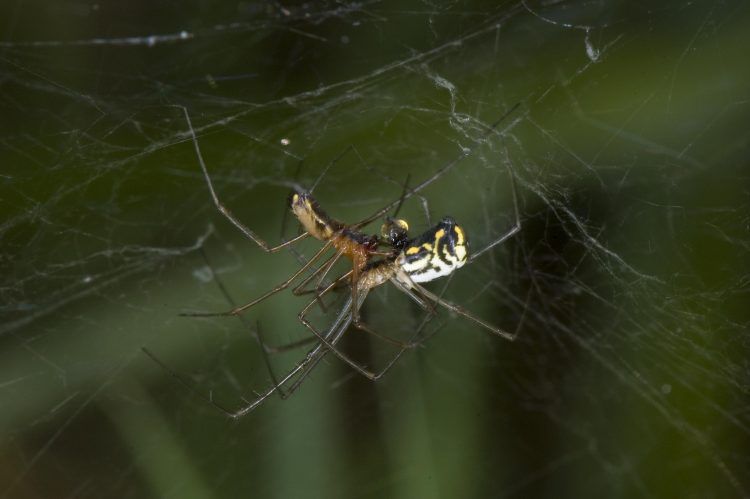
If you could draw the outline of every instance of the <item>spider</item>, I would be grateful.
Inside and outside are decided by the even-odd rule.
[[[323,247],[289,278],[254,300],[226,312],[180,314],[195,316],[239,315],[255,305],[290,286],[306,272],[332,247],[336,252],[316,268],[292,290],[296,295],[311,292],[304,289],[315,277],[319,278],[314,297],[298,314],[299,321],[313,333],[318,342],[295,367],[264,392],[237,410],[228,410],[200,392],[146,349],[145,353],[180,382],[233,419],[240,418],[253,410],[297,376],[288,393],[293,392],[323,357],[330,351],[368,379],[377,380],[391,368],[403,352],[416,344],[399,342],[379,333],[360,320],[359,311],[370,290],[389,281],[432,315],[436,304],[472,321],[493,333],[511,341],[515,336],[476,317],[460,306],[447,301],[425,289],[419,284],[449,275],[505,241],[520,230],[521,224],[513,172],[508,168],[513,200],[515,221],[509,230],[470,257],[465,230],[450,217],[445,217],[435,226],[415,238],[409,238],[407,221],[388,216],[379,236],[365,234],[359,230],[396,207],[396,213],[405,199],[415,194],[439,178],[467,154],[455,159],[436,171],[433,175],[412,189],[405,188],[401,198],[388,204],[372,215],[354,224],[346,224],[327,215],[310,193],[298,188],[289,198],[290,208],[304,229],[304,233],[272,247],[230,213],[218,198],[199,146],[187,109],[183,109],[196,154],[214,205],[225,218],[266,252],[274,253],[310,236],[324,242]],[[370,371],[339,350],[336,345],[350,325],[400,346],[400,351],[378,372]],[[322,334],[306,318],[308,311],[323,295],[346,283],[352,293],[326,331]],[[320,286],[328,273],[343,255],[352,261],[352,269],[321,290]],[[504,117],[490,127],[487,133],[493,132]],[[426,321],[416,330],[415,337],[420,333]],[[506,115],[516,109],[517,104]]]

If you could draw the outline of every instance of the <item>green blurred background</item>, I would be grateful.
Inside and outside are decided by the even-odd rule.
[[[368,497],[740,497],[750,495],[750,458],[748,289],[750,264],[750,185],[747,165],[750,148],[750,5],[742,1],[649,2],[611,1],[274,3],[243,1],[64,2],[13,0],[0,6],[0,298],[0,498],[197,497],[359,498]],[[309,336],[295,317],[307,300],[282,292],[243,318],[185,319],[179,312],[229,309],[216,276],[236,303],[246,302],[289,276],[321,244],[307,241],[293,253],[265,254],[221,217],[211,203],[181,108],[187,108],[220,197],[241,220],[272,243],[295,234],[295,224],[284,213],[290,182],[316,187],[316,197],[333,216],[356,221],[398,198],[407,177],[413,186],[458,159],[443,175],[405,203],[402,212],[417,234],[448,213],[467,229],[476,249],[503,233],[513,223],[508,167],[517,173],[523,228],[519,235],[431,289],[520,337],[509,343],[445,312],[427,326],[436,335],[403,357],[382,381],[371,384],[330,355],[288,400],[274,398],[236,423],[183,387],[140,351],[145,345],[202,393],[235,408],[271,383],[254,334],[258,323],[271,343],[280,344]],[[422,312],[393,287],[385,286],[369,296],[362,315],[379,330],[406,339],[422,321]],[[393,347],[352,330],[341,347],[368,366],[381,367]],[[304,357],[303,348],[270,358],[279,374]],[[322,328],[336,311],[314,314]],[[493,134],[486,127],[511,110]]]

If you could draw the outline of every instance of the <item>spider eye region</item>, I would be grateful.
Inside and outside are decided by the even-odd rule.
[[[381,228],[381,235],[390,245],[398,250],[403,250],[409,242],[408,232],[409,228],[408,223],[402,219],[395,219],[388,217]]]
[[[456,224],[452,218],[446,217],[437,225],[420,236],[407,243],[400,257],[400,265],[414,282],[427,282],[448,275],[465,264],[468,256],[468,241],[462,227]]]

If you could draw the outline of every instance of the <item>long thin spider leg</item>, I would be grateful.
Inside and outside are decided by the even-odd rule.
[[[378,332],[368,325],[360,320],[355,321],[357,322],[353,322],[353,326],[360,330],[369,334],[386,342],[402,349],[408,349],[418,345],[418,343],[400,341],[390,337]]]
[[[475,146],[466,150],[459,155],[442,166],[429,177],[413,188],[409,192],[405,197],[407,199],[419,192],[435,181],[453,167],[471,154],[477,146]],[[357,229],[366,225],[381,217],[387,213],[399,203],[400,199],[390,202],[372,215],[356,223],[352,227]],[[497,131],[498,126],[517,109],[521,106],[520,102],[514,105],[497,120],[489,126],[481,136],[483,138]]]
[[[360,320],[358,312],[355,318],[353,318],[352,322],[355,327],[371,335],[391,344],[404,349],[408,349],[416,345],[412,343],[400,341],[376,331],[368,325]],[[408,290],[404,291],[411,297],[423,308],[435,315],[435,309],[428,303],[415,294]],[[320,336],[312,325],[304,324],[307,326],[318,336]],[[361,291],[367,293],[370,289]],[[364,299],[359,302],[363,303]]]
[[[425,314],[415,334],[410,341],[413,343],[413,347],[423,344],[433,337],[445,324],[444,323],[438,327],[427,336],[422,336],[421,333],[430,321],[437,316],[437,311],[435,308],[435,303],[429,302],[423,299],[414,291],[410,287],[411,280],[408,276],[404,277],[399,275],[391,280],[398,288],[416,301],[423,308],[429,313]],[[442,298],[447,289],[454,274],[451,274],[445,282],[438,296]],[[428,303],[428,306],[422,305],[422,303]],[[401,278],[404,282],[399,281]]]
[[[352,304],[351,297],[349,297],[337,316],[330,326],[324,337],[329,345],[335,346],[347,330],[351,323],[351,308]],[[323,343],[319,343],[316,348],[315,358],[310,361],[305,370],[293,384],[288,389],[288,393],[295,391],[309,374],[330,350]]]
[[[318,346],[326,346],[328,350],[318,354],[318,358],[307,368],[307,372],[302,375],[286,393],[290,393],[295,390],[307,375],[323,357],[327,352],[331,351],[358,372],[376,382],[389,371],[396,363],[406,350],[421,343],[417,339],[428,322],[427,317],[419,326],[410,340],[402,346],[380,371],[374,372],[367,370],[337,349],[335,345],[349,326],[351,321],[345,318],[351,318],[350,309],[352,303],[350,299],[341,310],[336,320],[325,335],[321,335],[309,324],[311,330],[323,344]],[[394,284],[430,313],[428,317],[435,313],[434,308],[406,286],[394,279],[390,279]],[[368,294],[364,292],[359,295],[359,308]],[[336,284],[334,282],[326,291]],[[312,301],[306,309],[312,306]],[[300,318],[303,324],[308,325]],[[304,308],[300,316],[305,312]]]
[[[328,290],[328,288],[332,286],[331,290],[336,289],[350,285],[350,276],[352,271],[350,270],[344,274],[337,277],[333,282],[326,285],[326,287],[320,287],[311,289],[299,290],[298,293],[299,296],[315,293],[319,293],[322,297],[323,292]]]
[[[376,381],[389,371],[405,351],[422,343],[416,340],[421,334],[428,321],[423,321],[408,342],[400,342],[379,333],[361,321],[352,322],[353,326],[367,333],[392,343],[400,347],[396,354],[388,361],[380,371],[376,372],[367,369],[342,352],[325,338],[331,334],[321,335],[312,324],[307,321],[305,315],[311,304],[298,315],[300,320],[324,345],[338,357],[358,372],[372,381]],[[397,287],[432,315],[436,314],[434,308],[428,303],[405,285],[392,278],[391,280]],[[360,308],[370,289],[360,290],[358,308]],[[345,306],[341,313],[349,313]]]
[[[353,145],[349,145],[336,157],[331,161],[327,165],[323,170],[314,183],[308,190],[309,193],[313,193],[323,178],[331,168],[343,158],[349,151],[353,149]]]
[[[262,337],[262,331],[259,322],[256,322],[256,327],[254,332],[243,315],[236,316],[246,330],[251,331],[252,335],[260,344],[262,356],[268,372],[274,384],[278,384],[275,372],[274,372],[270,358]],[[236,304],[226,288],[220,276],[215,272],[206,252],[201,247],[200,252],[210,271],[213,279],[220,291],[223,295],[228,303],[234,308]],[[284,393],[279,389],[280,396],[284,399]]]
[[[325,335],[321,335],[315,328],[300,317],[301,322],[313,332],[316,338],[309,338],[314,341],[317,337],[321,342],[320,346],[325,346],[326,350],[316,352],[316,357],[288,390],[284,396],[288,396],[297,389],[307,376],[330,350],[357,371],[374,381],[378,380],[389,371],[405,351],[421,344],[423,340],[417,341],[430,318],[434,316],[436,312],[432,304],[424,300],[406,286],[392,278],[392,282],[429,313],[427,315],[408,342],[399,342],[377,332],[363,323],[353,324],[351,320],[351,299],[343,306],[335,320],[329,328]],[[337,349],[336,345],[350,325],[390,342],[400,347],[396,354],[376,373],[367,370]],[[325,294],[336,288],[340,284],[345,282],[352,272],[352,270],[340,277],[323,290],[321,294]],[[358,295],[358,307],[360,309],[370,289],[368,289]],[[304,315],[312,306],[315,301],[313,300],[300,312],[300,316]]]
[[[222,204],[217,195],[211,178],[209,174],[197,140],[187,108],[182,107],[183,112],[188,125],[195,151],[212,199],[215,206],[222,214],[227,219],[247,237],[253,241],[266,252],[273,253],[278,251],[300,240],[309,236],[309,233],[305,232],[290,240],[284,242],[276,246],[271,246],[246,226],[239,220]]]
[[[213,397],[202,392],[196,389],[191,382],[165,364],[154,354],[144,347],[142,347],[142,351],[179,383],[201,399],[210,404],[222,412],[230,418],[236,419],[248,413],[257,407],[264,401],[278,390],[281,386],[287,382],[305,367],[305,361],[310,362],[310,355],[282,378],[280,383],[274,385],[269,389],[247,405],[237,410],[231,410],[213,400]],[[320,349],[319,345],[316,349]]]
[[[400,208],[406,198],[408,192],[409,196],[407,197],[416,196],[419,200],[423,209],[427,226],[432,226],[429,204],[429,202],[425,196],[423,196],[412,189],[407,187],[409,180],[408,175],[405,183],[403,187],[407,190],[402,196],[401,205],[397,206],[395,211],[392,216],[395,218],[400,210]],[[389,177],[385,177],[389,180],[393,180]]]
[[[470,263],[494,247],[501,244],[521,230],[521,219],[518,205],[517,192],[514,173],[510,166],[508,166],[508,171],[510,180],[514,212],[514,223],[507,232],[480,250],[473,253],[468,259],[468,263]]]
[[[271,369],[269,363],[269,370],[272,382],[280,399],[285,400],[291,395],[291,391],[285,392],[282,388],[283,384],[279,382],[273,370]],[[284,345],[284,349],[293,349],[315,341],[315,338],[304,338],[304,339]],[[263,343],[263,338],[262,331],[259,323],[257,327],[258,336],[264,350],[265,352],[267,347]],[[268,354],[264,352],[264,358],[268,358]],[[286,384],[289,378],[287,378]]]
[[[293,342],[278,346],[271,346],[264,340],[261,326],[257,321],[254,332],[243,315],[236,315],[247,331],[251,331],[253,337],[259,342],[263,359],[272,381],[275,385],[279,384],[270,359],[268,353],[277,353],[295,349],[316,341],[315,338],[306,338]],[[232,307],[236,307],[236,304],[226,288],[219,275],[215,272],[207,254],[201,248],[201,254],[211,272],[211,274],[220,291],[227,301]],[[322,270],[322,266],[309,276],[306,281],[313,277]],[[279,387],[278,392],[281,398],[286,398],[286,394]],[[332,255],[328,260],[335,260],[336,255]]]
[[[518,329],[513,335],[500,328],[490,324],[474,315],[462,307],[446,300],[432,293],[417,283],[413,283],[413,289],[417,292],[433,302],[442,306],[472,321],[486,329],[492,333],[510,341],[514,341],[517,335]]]
[[[286,398],[296,390],[325,355],[329,350],[323,349],[323,345],[319,343],[316,347],[309,351],[304,360],[280,383],[276,383],[276,390],[280,391],[282,386],[289,382],[293,377],[299,375],[293,383],[280,398]],[[335,345],[340,339],[349,327],[350,323],[349,307],[352,305],[349,301],[342,310],[329,328],[325,336],[331,338],[331,344]],[[340,283],[345,282],[351,273],[350,271],[337,279],[321,292],[322,295],[336,288]],[[298,344],[311,341],[316,341],[316,338],[312,337],[296,342]],[[315,303],[315,299],[307,304],[306,308],[311,307]]]
[[[307,277],[297,286],[292,291],[292,293],[297,296],[314,292],[316,300],[324,313],[328,310],[320,295],[322,290],[321,285],[322,282],[335,264],[343,255],[343,253],[339,251],[326,261],[317,269]],[[311,290],[305,289],[308,283],[316,277],[318,277],[315,288]]]
[[[262,329],[259,321],[256,321],[256,332],[259,343],[261,347],[261,354],[273,384],[278,387],[277,390],[280,398],[284,399],[287,396],[281,388],[275,372],[273,369],[268,350],[266,348],[263,337]],[[244,323],[244,317],[238,316]]]
[[[362,289],[359,285],[359,280],[360,276],[358,267],[355,265],[352,271],[352,303],[357,303],[357,307],[352,307],[352,322],[357,328],[394,345],[404,348],[409,348],[403,342],[395,340],[383,334],[377,332],[359,320],[359,310],[362,306],[364,299],[360,299],[359,295],[363,293],[366,296],[370,289]],[[304,310],[299,314],[300,321],[312,331],[316,336],[320,337],[320,334],[304,317],[308,311]],[[344,359],[341,352],[335,351],[336,355],[348,362],[352,359]]]
[[[375,380],[382,378],[396,363],[406,350],[410,349],[423,343],[426,339],[420,339],[423,330],[435,314],[435,309],[428,305],[422,305],[428,311],[421,323],[407,343],[405,347],[400,348],[392,358],[385,364],[381,370],[374,375]],[[406,287],[401,285],[396,279],[390,279],[398,288],[406,293],[414,299],[420,305],[425,302],[418,297],[410,290]]]
[[[268,344],[262,337],[261,330],[257,329],[258,335],[261,342],[268,353],[277,353],[289,351],[317,341],[316,337],[308,337],[281,345],[276,346]],[[348,281],[351,271],[339,277],[327,288],[321,290],[315,289],[300,291],[300,295],[312,293],[318,293],[322,295],[327,292],[338,288],[344,285],[348,285]]]
[[[334,260],[331,264],[317,279],[316,286],[313,291],[316,293],[316,297],[320,298],[322,292],[325,287],[323,287],[323,282],[327,277],[328,274],[331,270],[336,261]],[[340,276],[334,280],[334,283],[339,283],[342,279],[343,276]],[[336,259],[337,260],[344,254],[339,252]],[[325,306],[324,308],[321,302],[321,306],[325,312]],[[346,273],[349,274],[349,272]]]
[[[200,253],[209,270],[211,279],[215,282],[217,287],[227,303],[233,308],[236,308],[236,303],[225,286],[221,278],[214,270],[213,265],[204,249],[200,247]],[[252,338],[258,339],[257,331],[253,331],[248,322],[241,316],[236,317],[244,327],[251,332]]]
[[[236,410],[231,410],[214,401],[212,397],[196,389],[191,382],[165,364],[154,354],[143,346],[142,351],[178,382],[204,401],[212,405],[231,419],[238,419],[257,408],[267,399],[296,377],[300,375],[287,390],[286,396],[295,391],[301,384],[307,376],[328,351],[324,345],[319,343],[306,354],[305,358],[281,378],[279,382],[274,384],[264,392],[260,394],[246,405]],[[327,335],[330,339],[330,344],[335,345],[340,339],[350,324],[351,317],[348,308],[352,305],[349,301],[331,326]],[[316,301],[312,299],[311,304]]]
[[[351,270],[340,276],[333,282],[320,291],[321,296],[326,294],[337,287],[343,282],[350,280],[350,278],[354,272],[354,270]],[[317,300],[313,299],[304,307],[300,313],[300,315],[307,312]],[[341,315],[341,311],[339,311],[339,315]],[[310,290],[311,293],[314,290]],[[329,330],[330,333],[330,327]]]
[[[353,269],[352,269],[350,289],[353,306],[351,308],[352,321],[358,322],[359,318],[359,308],[358,304],[360,303],[358,298],[360,294],[359,284],[360,268],[356,259],[353,262]],[[361,294],[367,294],[367,291]]]
[[[406,198],[407,193],[417,196],[421,201],[424,212],[426,222],[428,226],[432,225],[431,220],[429,204],[428,200],[423,196],[413,192],[413,190],[409,188],[410,174],[408,174],[404,182],[402,194],[399,203],[396,207],[392,215],[387,218],[395,219],[400,211]],[[385,177],[389,180],[393,180],[389,177]]]
[[[392,278],[391,281],[399,290],[403,292],[419,305],[422,308],[431,314],[435,316],[436,311],[433,305],[427,301],[423,299],[408,286],[399,281],[398,278]]]
[[[305,374],[305,368],[317,358],[322,349],[322,345],[318,345],[310,351],[303,360],[299,363],[282,378],[279,384],[274,385],[247,405],[229,414],[232,419],[237,419],[252,411],[265,401],[269,397],[275,393],[279,388],[287,383],[297,375],[301,373]],[[288,390],[286,394],[287,396],[293,392],[300,385],[296,381]]]
[[[304,359],[300,362],[281,379],[280,383],[273,386],[246,406],[233,412],[223,411],[234,419],[240,418],[256,408],[281,387],[297,376],[297,378],[287,390],[286,396],[290,395],[296,390],[328,352],[328,349],[320,343],[307,353]],[[350,311],[347,309],[352,306],[349,300],[334,321],[325,336],[330,345],[336,345],[350,325],[351,319]],[[312,300],[308,306],[316,301]],[[180,379],[183,384],[186,382]],[[208,399],[203,395],[203,399]]]
[[[327,334],[321,334],[310,322],[306,317],[306,315],[313,302],[311,302],[308,306],[303,309],[298,316],[300,322],[312,332],[318,339],[323,344],[335,355],[358,372],[372,381],[376,381],[381,375],[367,369],[337,348],[327,338],[330,334],[330,328]],[[388,367],[400,356],[403,351],[418,343],[411,342],[407,343],[401,342],[377,332],[369,326],[358,319],[358,314],[351,310],[352,317],[357,317],[352,319],[352,325],[358,329],[395,345],[399,347],[399,353],[389,362]],[[361,308],[361,306],[370,290],[368,289],[361,289],[357,295],[357,309]],[[354,302],[352,298],[341,312],[347,312],[346,308],[352,308],[349,304]],[[430,309],[428,305],[418,297],[414,298],[423,304],[425,308]]]
[[[328,241],[324,245],[311,259],[288,279],[249,303],[243,305],[226,312],[210,313],[206,312],[188,313],[181,313],[180,316],[197,317],[226,316],[233,316],[238,315],[275,294],[285,289],[301,275],[309,269],[332,245],[332,241]]]
[[[337,252],[324,260],[318,268],[307,276],[296,286],[292,289],[292,293],[295,295],[305,294],[307,290],[306,287],[315,277],[322,273],[333,264],[342,256],[342,252]]]
[[[403,185],[403,189],[402,194],[392,216],[393,218],[397,217],[404,203],[407,192],[409,192],[408,184],[410,179],[410,174],[407,174],[405,181]]]
[[[424,343],[427,338],[420,338],[421,332],[430,320],[438,315],[434,303],[424,299],[407,285],[400,282],[398,277],[394,277],[389,281],[392,283],[402,292],[410,298],[421,308],[427,312],[422,322],[416,331],[420,332],[412,336],[408,342],[403,343],[402,348],[408,349],[417,347]]]
[[[366,163],[356,148],[353,147],[354,152],[357,156],[363,168],[372,173],[382,178],[391,183],[398,185],[402,185],[405,190],[409,181],[409,175],[404,185],[388,175],[382,173],[379,169],[374,168],[366,164]],[[428,226],[432,225],[430,219],[429,204],[426,198],[412,189],[408,189],[409,195],[407,196],[402,193],[402,197],[399,198],[399,204],[402,204],[405,199],[412,196],[418,197],[422,205],[424,211]],[[392,217],[396,218],[401,206],[397,206]]]
[[[332,328],[330,328],[326,334],[322,334],[306,319],[306,314],[314,302],[314,300],[299,312],[298,318],[301,323],[311,331],[326,348],[353,368],[368,378],[372,379],[373,374],[338,349],[333,342],[326,338],[331,335]],[[340,317],[342,313],[348,313],[350,316],[347,322],[351,322],[354,315],[354,308],[360,308],[370,289],[364,289],[350,298],[339,314]],[[353,302],[358,305],[352,306]],[[356,296],[357,301],[354,300]]]
[[[264,342],[263,346],[268,353],[281,353],[296,349],[302,346],[307,345],[316,341],[316,338],[307,337],[299,340],[293,341],[285,344],[279,345],[271,345]]]

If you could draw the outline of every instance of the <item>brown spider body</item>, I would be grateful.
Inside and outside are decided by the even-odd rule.
[[[358,231],[350,226],[330,217],[320,206],[309,192],[296,192],[290,196],[290,208],[306,232],[319,240],[330,243],[338,253],[351,259],[353,263],[353,270],[357,273],[364,268],[370,258],[374,255],[384,255],[388,253],[378,252],[379,238],[374,235],[368,235]]]

